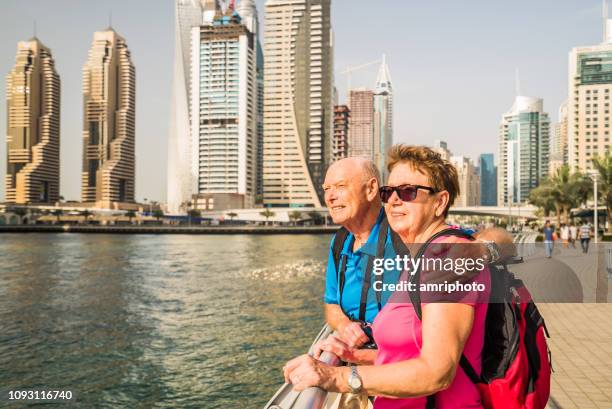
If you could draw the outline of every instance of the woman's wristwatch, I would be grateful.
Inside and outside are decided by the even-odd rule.
[[[357,394],[359,394],[362,390],[362,380],[357,371],[357,367],[351,364],[350,368],[351,372],[349,377],[348,380],[348,385],[352,393]]]

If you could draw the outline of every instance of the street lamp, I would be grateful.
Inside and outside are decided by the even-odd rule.
[[[594,231],[595,229],[594,238],[594,243],[597,244],[598,242],[598,187],[599,171],[591,170],[586,173],[593,180],[594,198]]]

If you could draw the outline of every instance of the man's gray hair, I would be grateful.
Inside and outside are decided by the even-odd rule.
[[[363,182],[365,183],[374,177],[380,187],[381,185],[381,178],[379,169],[376,166],[373,161],[367,158],[359,157],[348,157],[346,158],[340,159],[332,163],[330,167],[335,165],[339,165],[342,163],[350,163],[350,167],[357,167],[359,170],[363,178]],[[359,174],[355,171],[354,176],[356,176]]]
[[[363,168],[364,174],[366,181],[372,179],[370,178],[375,178],[379,187],[381,186],[381,178],[379,169],[376,166],[372,160],[363,158],[362,166]]]

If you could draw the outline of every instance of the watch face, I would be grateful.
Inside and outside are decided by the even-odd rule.
[[[359,390],[361,387],[362,386],[361,381],[359,377],[354,375],[350,375],[352,376],[349,379],[349,385],[352,389],[357,390]]]

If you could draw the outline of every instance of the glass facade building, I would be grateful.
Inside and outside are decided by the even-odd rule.
[[[499,130],[498,196],[497,201],[498,206],[504,206],[510,203],[517,204],[527,202],[530,191],[539,185],[540,181],[548,175],[549,163],[550,124],[549,115],[543,111],[543,99],[517,96],[511,111],[503,115]]]
[[[494,162],[494,154],[490,153],[481,154],[479,158],[480,189],[480,206],[496,206],[497,202],[497,169]]]

